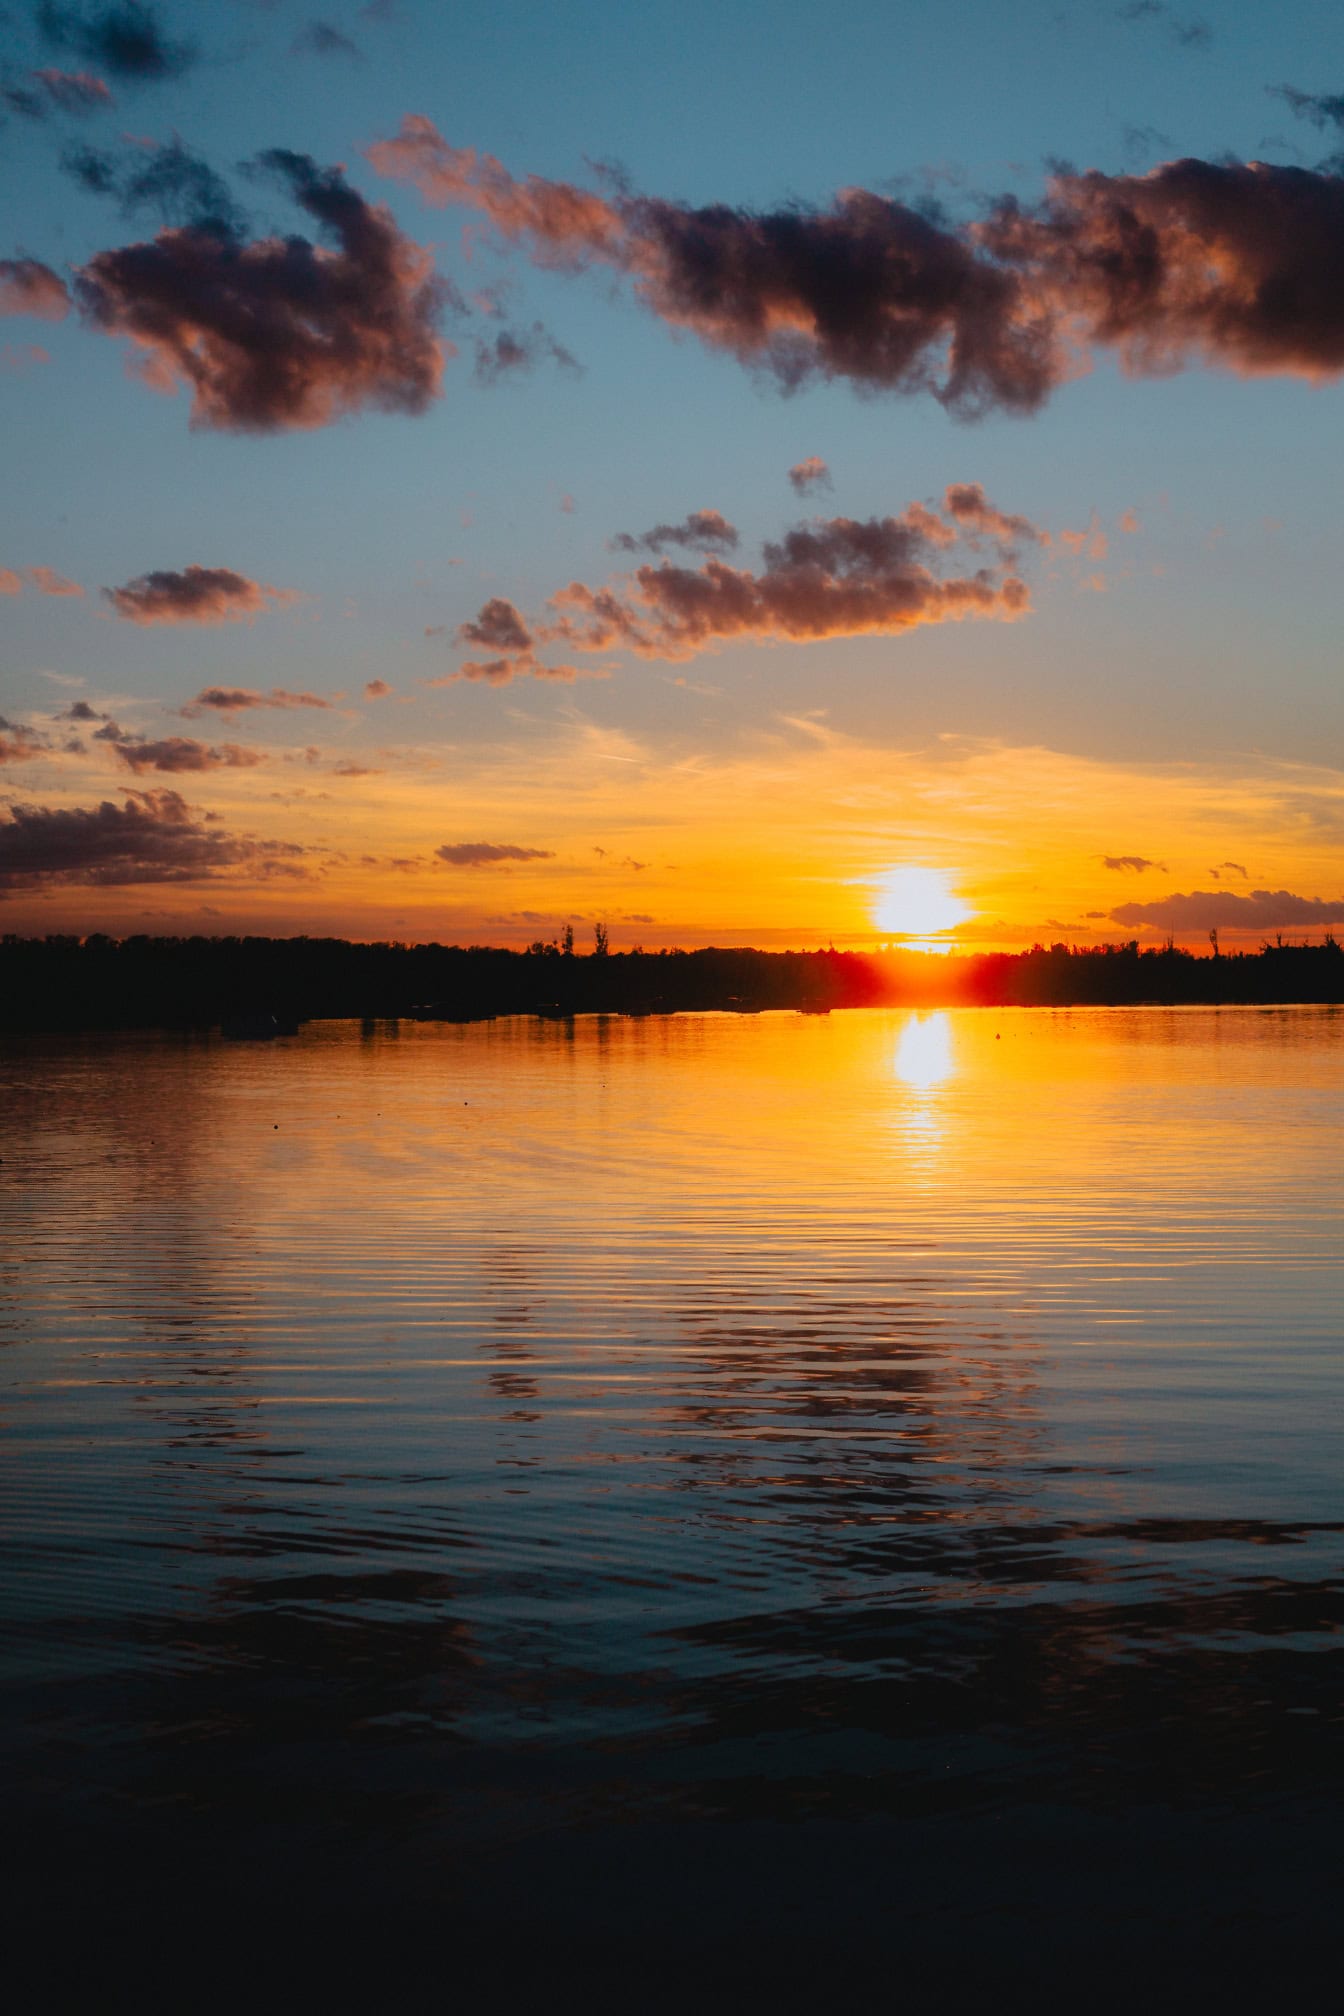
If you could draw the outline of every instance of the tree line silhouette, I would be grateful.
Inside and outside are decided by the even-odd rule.
[[[1093,948],[1038,945],[1020,953],[926,954],[906,950],[781,952],[726,948],[612,952],[601,927],[592,954],[575,955],[572,934],[519,951],[487,946],[352,942],[334,938],[49,936],[0,938],[0,1029],[33,1031],[155,1027],[209,1028],[272,1015],[283,1028],[311,1018],[415,1018],[465,1021],[499,1015],[794,1010],[806,1012],[885,1004],[944,1006],[1335,1003],[1344,1000],[1344,952],[1331,934],[1320,943],[1266,943],[1257,951],[1195,955],[1172,945],[1141,949],[1136,941]]]

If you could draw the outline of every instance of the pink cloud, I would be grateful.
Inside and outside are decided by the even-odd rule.
[[[104,588],[102,593],[121,618],[139,624],[210,624],[248,620],[270,608],[286,606],[302,599],[298,592],[259,583],[226,568],[203,567],[193,564],[180,571],[154,570],[118,588]]]
[[[0,259],[0,316],[26,315],[48,320],[61,320],[68,314],[70,299],[65,284],[51,268],[34,259],[22,257],[15,259]]]
[[[24,578],[43,595],[61,598],[79,598],[84,596],[84,589],[79,585],[61,576],[48,566],[29,566],[22,570]]]
[[[833,488],[829,466],[821,457],[814,455],[806,458],[791,467],[788,472],[789,482],[798,494],[805,495],[817,490]]]

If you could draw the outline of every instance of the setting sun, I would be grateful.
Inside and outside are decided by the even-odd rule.
[[[972,914],[950,889],[947,875],[940,871],[922,867],[901,867],[889,871],[880,881],[873,912],[874,921],[879,931],[900,936],[921,938],[950,931]]]

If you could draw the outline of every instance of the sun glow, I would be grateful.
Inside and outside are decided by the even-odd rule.
[[[948,932],[971,916],[972,912],[952,893],[947,875],[939,870],[910,866],[892,869],[880,879],[873,910],[874,922],[880,931],[896,936],[911,938],[925,938]]]

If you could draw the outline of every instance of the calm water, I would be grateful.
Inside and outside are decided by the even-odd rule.
[[[237,1960],[239,1928],[282,1919],[308,1958],[358,1949],[496,1987],[556,1968],[637,1969],[637,2005],[687,1965],[730,2000],[773,1978],[831,1984],[875,1958],[948,1997],[1009,1979],[1107,1992],[1305,1968],[1334,1943],[1344,1751],[1343,1013],[1297,1010],[988,1011],[312,1027],[268,1046],[150,1037],[17,1042],[0,1061],[0,1517],[3,1533],[3,1756],[22,1910],[65,1948],[190,1926],[194,1952]]]

